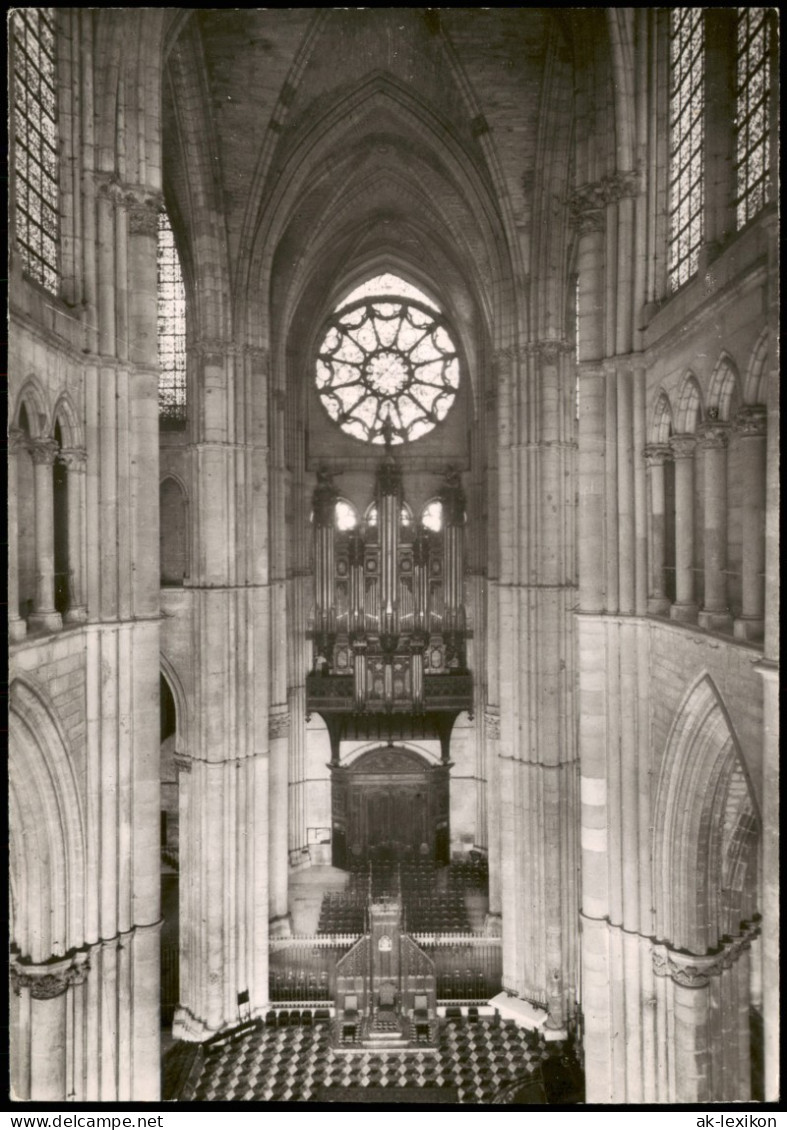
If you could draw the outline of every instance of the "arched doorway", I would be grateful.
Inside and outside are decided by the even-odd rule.
[[[332,767],[333,815],[333,864],[343,868],[364,859],[399,860],[420,858],[442,864],[449,862],[449,768],[447,764],[433,765],[414,752],[400,747],[386,746],[367,752],[349,766]]]

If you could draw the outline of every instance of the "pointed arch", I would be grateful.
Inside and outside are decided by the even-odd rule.
[[[12,925],[12,937],[22,956],[37,962],[64,955],[85,942],[85,846],[82,807],[75,769],[63,728],[44,694],[28,676],[12,681],[9,698],[9,773],[11,850],[16,917]]]
[[[675,414],[676,433],[681,434],[694,434],[705,416],[702,394],[699,383],[693,372],[688,371],[681,382]]]
[[[708,418],[716,418],[723,421],[729,421],[734,413],[740,401],[740,380],[735,362],[727,352],[723,351],[720,356],[713,371],[707,398]]]
[[[767,366],[769,350],[769,331],[767,327],[762,331],[755,344],[748,364],[743,385],[743,400],[746,405],[767,405],[768,388],[767,390],[768,378]]]
[[[656,444],[666,444],[674,430],[672,409],[668,394],[662,389],[657,396],[652,413],[649,431],[649,442]]]
[[[25,408],[31,438],[40,438],[51,433],[48,398],[41,383],[36,376],[30,375],[24,382],[17,395],[12,416],[14,426],[20,426],[21,407]]]
[[[717,947],[723,937],[738,933],[742,921],[751,917],[756,909],[756,852],[759,818],[739,744],[720,695],[711,677],[705,672],[688,692],[678,711],[669,734],[657,792],[653,833],[654,887],[657,937],[680,949],[702,955]]]
[[[55,426],[60,423],[63,444],[63,448],[84,448],[84,438],[79,415],[76,410],[69,392],[64,390],[58,397],[52,415],[52,432],[54,433]]]
[[[176,721],[176,730],[175,749],[178,754],[187,751],[189,747],[188,735],[189,727],[189,720],[187,698],[182,682],[171,660],[161,652],[160,657],[161,673],[168,685],[175,703]]]
[[[161,480],[159,490],[160,530],[160,574],[162,586],[181,586],[189,575],[189,497],[183,482],[175,474],[168,474]]]

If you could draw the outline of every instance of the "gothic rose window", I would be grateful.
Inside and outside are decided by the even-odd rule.
[[[392,445],[414,440],[428,433],[445,418],[454,401],[459,384],[459,359],[445,320],[431,301],[411,286],[392,276],[380,276],[354,291],[331,317],[320,344],[316,366],[316,385],[323,407],[344,432],[367,443],[384,444],[388,434]],[[399,295],[389,293],[393,288],[387,279],[398,283]],[[380,292],[362,293],[371,290],[376,283]]]

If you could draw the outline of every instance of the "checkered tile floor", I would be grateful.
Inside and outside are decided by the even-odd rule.
[[[495,1023],[483,1020],[473,1023],[464,1020],[441,1024],[437,1049],[407,1053],[364,1050],[352,1055],[332,1050],[327,1026],[314,1029],[258,1029],[239,1038],[234,1044],[206,1050],[202,1067],[193,1071],[175,1101],[301,1101],[312,1102],[323,1088],[455,1088],[460,1104],[486,1104],[515,1079],[522,1079],[546,1057],[546,1047],[536,1034],[519,1029],[511,1022]]]

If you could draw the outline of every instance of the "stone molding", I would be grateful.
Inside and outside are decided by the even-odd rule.
[[[597,231],[603,231],[605,227],[605,209],[608,204],[617,202],[625,198],[635,198],[643,192],[643,178],[639,169],[618,171],[602,178],[598,181],[585,184],[576,189],[569,197],[567,202],[571,224],[582,234]]]
[[[699,434],[701,447],[705,449],[711,449],[715,448],[720,449],[726,448],[728,443],[730,427],[726,422],[719,421],[705,423],[701,428]]]
[[[743,951],[749,948],[752,941],[759,933],[759,925],[752,923],[743,923],[741,934],[723,941],[721,947],[711,953],[704,955],[698,955],[671,948],[664,944],[654,946],[652,952],[653,971],[656,976],[663,977],[669,976],[676,984],[693,989],[707,987],[712,977],[717,976],[734,965]]]
[[[31,440],[29,447],[30,453],[34,464],[39,465],[53,465],[60,451],[60,447],[54,439],[45,438]]]
[[[18,960],[11,962],[10,971],[15,995],[19,996],[23,990],[27,989],[34,1000],[50,1000],[64,994],[70,986],[82,984],[85,980],[90,969],[90,965],[87,953],[81,952],[71,957],[56,962],[34,965],[27,965]]]
[[[645,447],[644,452],[646,463],[648,467],[662,466],[673,457],[673,450],[669,444],[650,444]]]
[[[736,430],[742,437],[760,437],[765,435],[767,430],[767,411],[764,406],[755,405],[741,407],[734,420]]]
[[[693,457],[697,442],[697,437],[692,434],[681,434],[670,437],[669,444],[675,460],[687,459]]]
[[[191,773],[192,769],[192,759],[186,753],[176,753],[173,759],[176,767],[179,772],[187,773]]]

